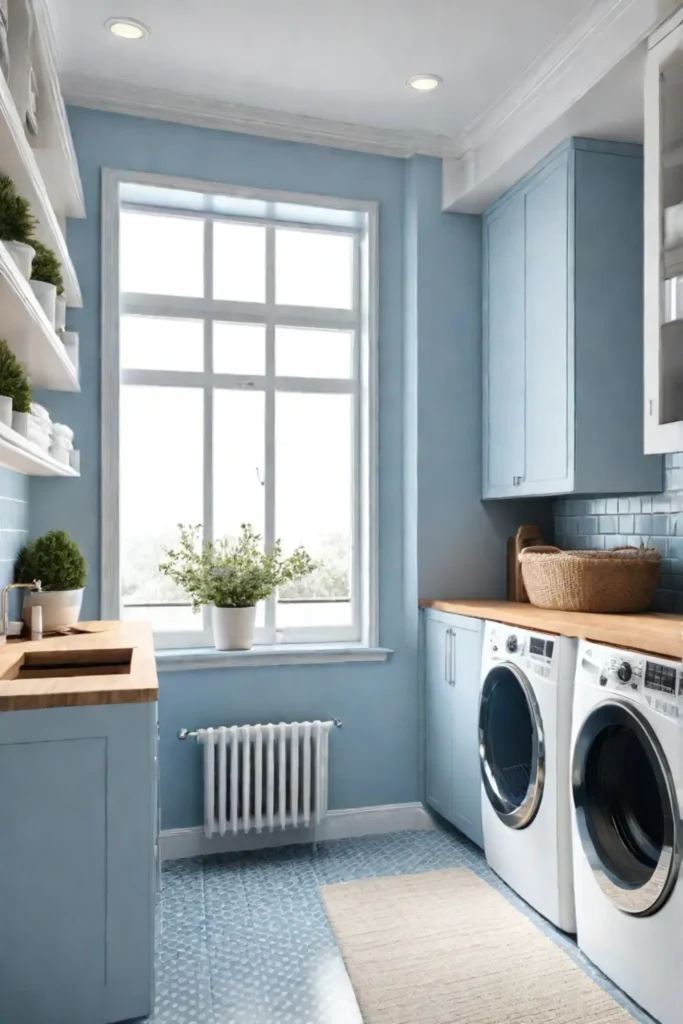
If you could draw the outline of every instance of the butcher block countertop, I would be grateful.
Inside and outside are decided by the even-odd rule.
[[[484,619],[570,637],[576,637],[623,648],[655,654],[677,659],[683,659],[683,615],[650,613],[618,615],[614,614],[600,614],[546,610],[524,603],[497,600],[422,600],[420,606],[460,615]]]
[[[144,622],[101,622],[79,623],[76,632],[61,636],[52,636],[41,641],[11,640],[0,647],[0,712],[157,701],[158,685],[151,627]]]

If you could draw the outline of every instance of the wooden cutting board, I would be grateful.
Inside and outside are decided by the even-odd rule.
[[[508,540],[507,551],[507,600],[524,603],[529,601],[523,581],[519,559],[520,552],[526,547],[544,543],[539,527],[531,525],[523,525],[518,528],[516,535]]]

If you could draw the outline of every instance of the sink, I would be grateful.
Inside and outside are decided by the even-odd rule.
[[[98,650],[68,650],[62,651],[26,652],[3,674],[2,679],[31,679],[85,676],[96,676],[130,674],[133,648],[110,648]]]

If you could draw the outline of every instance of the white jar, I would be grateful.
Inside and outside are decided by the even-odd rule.
[[[78,332],[68,331],[63,331],[60,336],[66,352],[66,354],[73,366],[77,375],[79,370],[79,336]]]
[[[8,396],[4,396],[0,395],[0,423],[8,427],[12,428],[12,398]]]
[[[24,412],[12,411],[12,429],[25,438],[28,436],[28,432],[29,414]]]
[[[63,294],[61,295],[57,294],[55,306],[55,329],[59,332],[65,331],[66,319],[66,298]]]
[[[33,259],[35,255],[35,250],[29,245],[25,243],[13,241],[5,241],[4,246],[14,261],[23,277],[30,280]]]
[[[31,279],[29,283],[34,294],[39,304],[50,324],[54,329],[56,318],[56,307],[57,291],[56,286],[47,282]]]

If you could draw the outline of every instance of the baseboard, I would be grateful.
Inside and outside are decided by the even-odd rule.
[[[389,833],[402,831],[432,829],[437,827],[435,821],[420,802],[366,807],[330,811],[324,821],[316,828],[287,829],[226,836],[208,839],[205,835],[203,827],[166,830],[160,832],[160,850],[163,861],[224,852],[236,852],[328,840]]]

